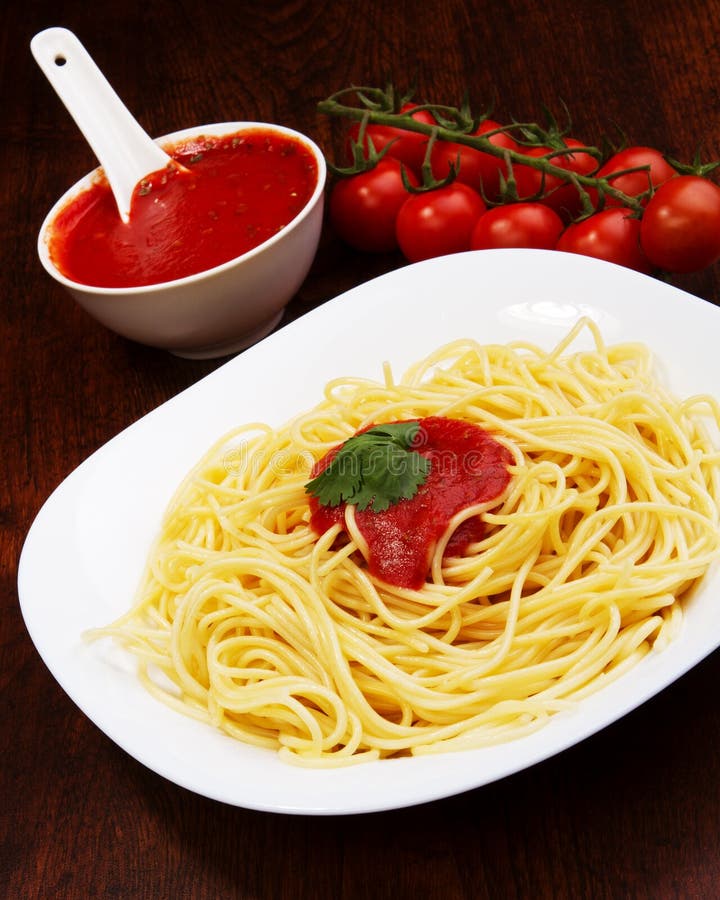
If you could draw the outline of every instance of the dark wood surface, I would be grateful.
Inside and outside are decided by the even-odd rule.
[[[16,592],[17,562],[26,531],[46,496],[91,452],[145,413],[218,367],[223,361],[190,362],[120,339],[91,320],[45,275],[35,255],[36,234],[46,211],[60,194],[96,162],[29,53],[31,35],[53,24],[74,30],[147,130],[158,135],[199,123],[237,119],[275,121],[309,133],[332,155],[335,131],[316,111],[317,101],[351,83],[416,85],[419,98],[458,103],[466,88],[478,107],[494,101],[498,117],[537,118],[542,104],[567,103],[577,135],[592,143],[616,126],[637,143],[651,144],[687,160],[701,142],[708,158],[720,156],[719,0],[489,2],[243,2],[32,2],[9,1],[0,11],[1,371],[3,489],[0,493],[2,605],[0,629],[0,891],[6,897],[476,898],[600,898],[717,897],[720,890],[720,654],[716,653],[643,708],[569,751],[494,785],[412,809],[334,819],[275,815],[224,806],[170,784],[126,755],[81,714],[45,669],[24,628]],[[357,283],[403,264],[398,256],[370,258],[346,249],[326,230],[312,273],[286,312],[289,320]],[[720,302],[720,266],[677,283],[711,302]]]

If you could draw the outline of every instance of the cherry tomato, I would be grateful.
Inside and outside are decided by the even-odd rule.
[[[557,250],[590,256],[601,259],[648,274],[652,271],[652,265],[648,260],[640,246],[640,220],[633,218],[631,210],[623,208],[613,208],[596,213],[577,223],[569,225],[558,241]]]
[[[611,186],[632,197],[636,197],[647,192],[651,186],[656,188],[677,174],[660,152],[650,147],[631,146],[615,154],[606,161],[596,174],[597,177],[606,177],[616,172],[640,166],[649,166],[649,171],[640,171],[619,176],[610,179]],[[607,207],[624,205],[619,200],[606,195],[605,203]],[[590,193],[594,203],[597,205],[597,192],[593,189]]]
[[[432,173],[437,180],[442,180],[448,175],[451,165],[455,166],[457,171],[456,179],[479,191],[482,184],[482,191],[488,199],[494,200],[499,197],[500,175],[506,168],[503,158],[454,142],[438,141],[434,146],[431,161]],[[518,149],[516,141],[506,132],[498,132],[487,139],[496,146],[513,150]],[[500,128],[499,123],[491,120],[484,120],[472,134],[482,135]]]
[[[683,273],[698,271],[716,262],[720,257],[720,188],[712,182],[700,176],[682,176],[678,175],[660,186],[649,201],[641,222],[640,240],[647,257],[658,267],[668,272]]]
[[[447,186],[427,192],[412,195],[405,201],[398,214],[396,226],[397,239],[402,253],[411,262],[442,255],[469,250],[473,227],[486,208],[479,194],[465,184],[454,182]]]
[[[521,248],[554,249],[565,225],[556,212],[547,206],[539,203],[514,203],[493,208],[482,214],[474,227],[470,245],[470,249]]]
[[[371,137],[374,148],[378,152],[391,143],[386,155],[390,156],[401,161],[417,175],[419,175],[427,147],[428,137],[422,134],[405,130],[398,127],[374,124],[369,124],[366,129],[364,146],[367,152],[367,137]],[[437,124],[430,111],[420,110],[411,116],[418,121],[432,125]],[[349,135],[352,140],[357,140],[359,134],[360,124],[355,122],[350,129]],[[406,103],[401,108],[401,112],[406,113],[416,108],[417,104]]]
[[[542,191],[546,195],[539,201],[553,209],[567,219],[571,219],[579,213],[582,207],[581,196],[573,184],[563,181],[559,176],[545,175],[543,183],[543,173],[537,169],[522,165],[516,165],[513,169],[517,186],[518,195],[521,199],[533,197]],[[553,165],[568,171],[583,175],[591,175],[598,169],[598,162],[591,154],[580,151],[572,153],[563,153],[550,157],[548,161]],[[542,147],[521,148],[526,155],[539,158],[553,152],[552,148]],[[567,138],[563,141],[569,149],[586,146],[581,142],[572,138]]]
[[[329,209],[330,221],[341,238],[357,249],[368,252],[389,252],[398,248],[395,227],[398,211],[410,195],[403,184],[401,170],[403,165],[396,159],[384,156],[372,170],[338,180],[330,194]],[[408,170],[406,174],[410,184],[417,185],[417,178]]]

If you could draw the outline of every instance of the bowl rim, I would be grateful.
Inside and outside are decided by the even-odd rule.
[[[92,185],[94,179],[103,175],[102,167],[98,166],[76,181],[55,203],[45,217],[39,231],[37,242],[37,252],[43,267],[55,280],[69,289],[93,295],[130,296],[162,291],[199,282],[232,268],[267,251],[310,215],[324,193],[327,177],[327,167],[323,151],[310,137],[290,127],[277,124],[255,121],[237,121],[213,123],[189,127],[153,139],[161,145],[210,134],[220,137],[241,131],[270,130],[296,139],[303,143],[312,153],[317,165],[317,175],[315,187],[312,194],[302,209],[278,231],[260,244],[244,253],[214,267],[176,279],[151,284],[122,287],[107,287],[87,284],[70,279],[57,268],[50,255],[48,239],[53,222],[63,207]]]

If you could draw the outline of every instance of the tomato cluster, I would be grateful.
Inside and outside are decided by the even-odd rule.
[[[579,189],[569,176],[567,180],[520,161],[508,166],[504,157],[446,140],[435,141],[428,155],[428,135],[387,125],[368,125],[364,133],[364,149],[372,148],[381,158],[371,169],[338,179],[330,196],[329,215],[336,232],[351,246],[364,251],[387,252],[399,249],[409,262],[466,250],[516,247],[552,249],[593,256],[646,273],[657,271],[688,273],[705,268],[720,259],[720,188],[702,174],[681,174],[654,147],[632,146],[617,152],[601,164],[578,140],[566,137],[560,147],[520,145],[499,123],[485,119],[474,133],[484,135],[497,147],[519,151],[524,157],[547,160],[564,171],[592,177],[592,183]],[[434,121],[429,111],[406,105],[400,111],[430,125]],[[423,181],[422,162],[428,163],[437,186],[417,191]],[[629,198],[624,201],[593,186],[596,181],[610,186]],[[509,182],[516,186],[511,200],[502,194]],[[348,136],[356,142],[360,133],[356,124]]]

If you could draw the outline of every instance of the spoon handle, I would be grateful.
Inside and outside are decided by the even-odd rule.
[[[147,134],[127,109],[79,40],[70,30],[53,26],[39,33],[31,41],[31,51],[36,61],[82,132],[98,159],[113,191],[120,215],[127,223],[134,188],[142,178],[171,164],[172,160]]]

